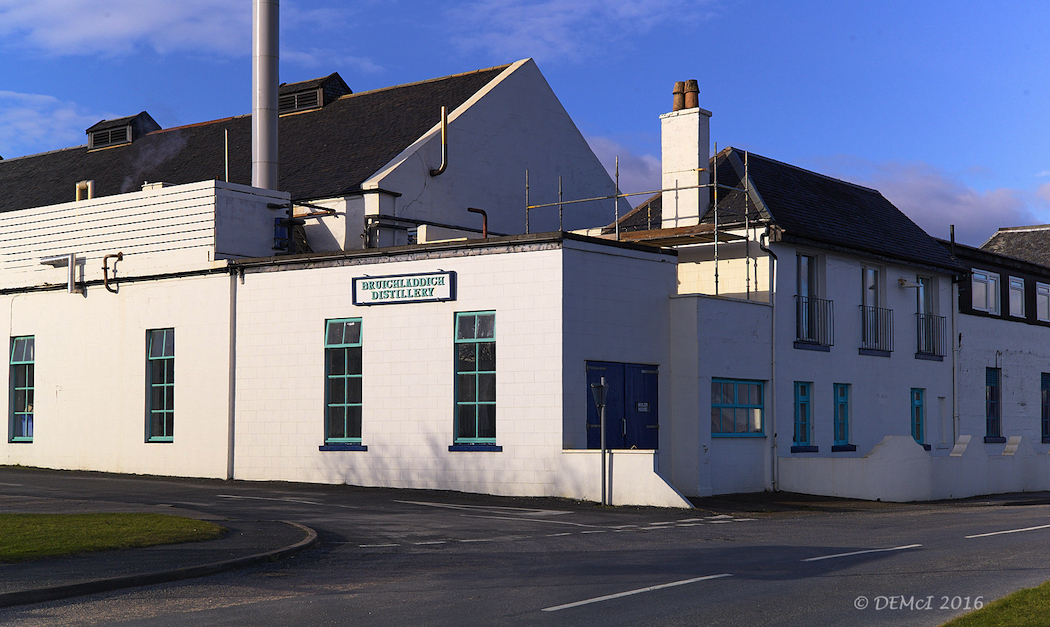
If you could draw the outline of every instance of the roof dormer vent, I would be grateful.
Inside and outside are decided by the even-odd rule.
[[[88,137],[88,149],[92,150],[131,143],[139,137],[162,128],[147,112],[143,111],[136,115],[112,120],[103,120],[86,130]]]
[[[289,84],[283,84],[279,85],[278,110],[279,114],[283,114],[322,108],[331,102],[344,95],[353,93],[337,72],[325,77]]]

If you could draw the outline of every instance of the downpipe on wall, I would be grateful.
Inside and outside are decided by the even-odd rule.
[[[771,347],[770,396],[770,405],[772,410],[769,414],[772,434],[771,455],[772,488],[774,492],[779,491],[779,473],[778,448],[776,422],[776,314],[775,298],[777,289],[776,276],[778,262],[777,255],[767,246],[771,228],[767,226],[765,232],[760,236],[759,245],[760,249],[769,255],[771,260],[770,267],[770,279],[771,331]]]

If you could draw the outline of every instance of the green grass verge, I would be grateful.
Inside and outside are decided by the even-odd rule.
[[[104,550],[132,548],[216,539],[224,532],[224,528],[209,522],[161,514],[141,513],[99,513],[95,514],[0,514],[0,562],[14,562]]]
[[[1037,587],[1021,590],[984,606],[980,609],[945,623],[944,627],[1045,627],[1050,619],[1050,580]]]

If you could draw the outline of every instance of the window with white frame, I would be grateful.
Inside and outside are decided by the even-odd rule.
[[[1042,283],[1036,283],[1036,312],[1038,321],[1050,322],[1050,285]]]
[[[971,307],[975,310],[995,314],[1000,313],[999,290],[999,274],[974,269],[972,273],[971,284]]]
[[[1025,317],[1024,305],[1025,297],[1025,286],[1023,278],[1014,277],[1010,277],[1009,282],[1009,301],[1010,315],[1014,317]]]

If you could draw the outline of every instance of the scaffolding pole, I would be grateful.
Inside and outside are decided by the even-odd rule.
[[[714,144],[715,156],[713,171],[713,203],[714,225],[714,272],[715,296],[719,296],[719,271],[718,264],[719,260],[718,251],[718,207],[717,156],[718,152],[717,147],[717,143]]]

